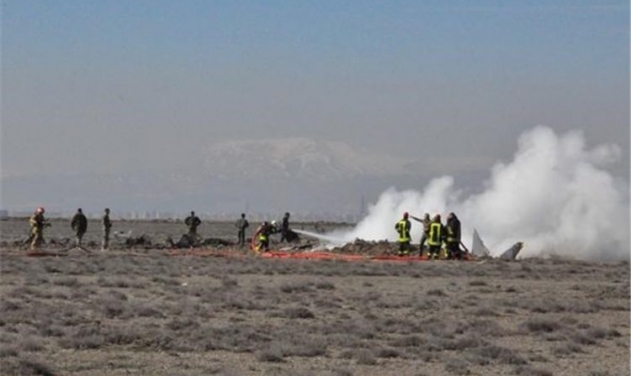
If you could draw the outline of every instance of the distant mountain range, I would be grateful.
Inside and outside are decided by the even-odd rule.
[[[364,151],[357,150],[342,142],[327,142],[301,138],[235,141],[211,145],[201,150],[204,160],[204,171],[211,176],[232,178],[239,177],[264,178],[299,178],[318,181],[328,181],[341,178],[345,179],[354,177],[371,176],[375,177],[382,176],[404,175],[410,172],[406,167],[414,161],[383,155],[377,155]]]
[[[191,209],[211,213],[237,213],[245,210],[274,213],[287,211],[326,214],[360,213],[362,199],[374,200],[380,192],[391,186],[421,189],[434,174],[424,168],[422,161],[412,160],[356,149],[342,142],[326,142],[300,138],[234,141],[212,144],[193,152],[190,159],[195,161],[177,170],[149,170],[117,175],[93,173],[66,175],[13,177],[2,179],[2,207],[11,210],[31,210],[35,206],[44,204],[57,210],[72,210],[79,205],[94,213],[107,205],[117,211],[155,210],[185,213]]]

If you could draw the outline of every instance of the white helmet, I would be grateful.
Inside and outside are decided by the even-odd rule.
[[[277,224],[278,223],[274,220],[272,220],[271,223],[272,226],[276,226]]]

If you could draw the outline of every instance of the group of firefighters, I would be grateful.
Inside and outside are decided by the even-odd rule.
[[[433,259],[437,259],[441,257],[441,252],[444,244],[444,258],[449,259],[456,259],[460,260],[465,258],[466,254],[460,247],[461,243],[461,227],[459,219],[453,212],[448,214],[446,224],[442,224],[440,214],[436,214],[432,219],[427,212],[422,219],[412,216],[405,212],[402,218],[395,225],[395,229],[399,235],[398,241],[399,245],[398,256],[409,256],[411,253],[411,223],[409,219],[410,218],[423,224],[423,233],[420,241],[419,250],[419,256],[422,256],[425,251],[428,258]]]

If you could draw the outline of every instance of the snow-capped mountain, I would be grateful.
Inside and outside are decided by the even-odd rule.
[[[343,142],[331,141],[319,141],[303,138],[287,138],[283,139],[251,140],[234,141],[212,144],[202,149],[203,169],[209,175],[226,178],[246,177],[253,178],[299,178],[326,181],[339,178],[350,178],[364,176],[389,176],[410,173],[405,169],[414,161],[391,156],[374,154],[366,151],[355,149]]]
[[[92,173],[65,175],[29,176],[2,180],[2,200],[5,207],[11,209],[28,209],[39,203],[62,210],[81,206],[102,208],[108,206],[122,210],[178,210],[196,208],[210,212],[229,212],[241,210],[247,202],[251,210],[266,211],[306,211],[357,212],[360,199],[373,197],[391,185],[404,187],[419,185],[428,177],[419,161],[374,153],[354,148],[345,143],[333,141],[318,141],[302,138],[232,141],[210,144],[197,150],[188,150],[186,155],[170,155],[181,167],[176,169],[163,167],[110,174],[99,173],[97,165]]]

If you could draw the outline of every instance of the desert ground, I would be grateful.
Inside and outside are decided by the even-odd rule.
[[[114,239],[111,251],[99,251],[100,226],[92,220],[86,240],[89,252],[68,248],[72,234],[67,220],[55,220],[47,232],[45,249],[60,256],[30,257],[20,243],[29,232],[26,219],[0,220],[0,374],[5,375],[462,375],[562,375],[621,376],[630,374],[630,273],[628,261],[603,263],[554,258],[535,258],[513,261],[438,261],[410,262],[266,259],[228,244],[237,241],[233,223],[204,223],[199,231],[204,237],[225,240],[225,245],[213,246],[233,256],[229,257],[174,256],[165,244],[166,237],[177,239],[186,227],[178,221],[115,221],[113,231],[127,232],[150,241],[128,247],[124,238]],[[296,224],[294,228],[313,230],[313,224]],[[371,252],[363,245],[358,252]],[[383,251],[383,243],[373,247]],[[330,229],[340,225],[325,224]]]

